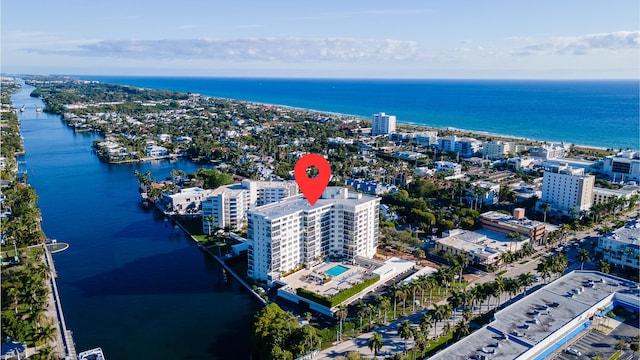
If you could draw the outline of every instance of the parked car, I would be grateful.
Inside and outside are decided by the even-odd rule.
[[[576,349],[571,347],[567,347],[565,350],[565,352],[578,356],[580,356],[582,355],[580,351]]]

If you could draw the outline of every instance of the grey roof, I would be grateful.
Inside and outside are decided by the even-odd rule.
[[[501,310],[496,313],[492,322],[477,331],[431,357],[430,359],[469,359],[479,355],[484,355],[491,359],[513,359],[529,350],[549,336],[556,336],[555,332],[583,313],[587,312],[587,317],[598,311],[597,304],[617,291],[622,294],[627,288],[628,281],[606,274],[595,271],[580,271],[576,270],[558,279]]]

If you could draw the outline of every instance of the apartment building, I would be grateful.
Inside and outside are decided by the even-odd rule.
[[[484,142],[481,151],[483,157],[489,159],[494,160],[506,158],[510,154],[514,154],[520,151],[524,150],[524,146],[517,144],[513,142],[499,141],[488,141]]]
[[[246,179],[241,182],[242,183],[219,187],[213,191],[202,204],[203,233],[210,233],[214,228],[222,228],[229,227],[232,229],[238,229],[242,227],[246,220],[246,212],[256,207],[275,202],[298,193],[298,188],[295,181],[258,181]]]
[[[636,269],[640,269],[640,221],[636,219],[628,222],[624,227],[619,228],[599,237],[596,251],[601,252],[605,261],[618,266],[629,267]]]
[[[384,134],[390,134],[396,132],[396,116],[392,115],[388,115],[383,112],[372,115],[372,135],[374,136]]]
[[[343,187],[328,187],[317,202],[312,207],[303,195],[295,195],[278,202],[255,208],[247,212],[248,264],[248,276],[260,281],[264,281],[269,284],[280,279],[282,275],[303,266],[310,267],[320,262],[325,257],[348,259],[356,257],[373,258],[378,244],[380,198],[359,193],[354,193]]]
[[[551,167],[550,171],[545,171],[543,177],[542,196],[538,203],[538,206],[545,203],[549,203],[552,209],[557,212],[568,214],[573,211],[579,212],[585,210],[589,210],[593,202],[593,191],[595,180],[594,175],[585,175],[582,168],[574,168],[564,165]]]

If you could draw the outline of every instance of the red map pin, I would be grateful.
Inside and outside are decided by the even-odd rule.
[[[326,159],[322,156],[317,154],[307,154],[298,160],[294,168],[294,176],[297,183],[304,196],[312,206],[315,204],[320,197],[327,186],[331,176],[331,170],[330,165]],[[318,175],[314,178],[309,178],[307,174],[307,169],[312,166],[318,168]]]

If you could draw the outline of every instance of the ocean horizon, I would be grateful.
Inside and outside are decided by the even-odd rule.
[[[161,89],[195,93],[207,96],[297,108],[320,112],[341,114],[368,119],[375,113],[383,112],[396,116],[399,124],[422,126],[438,129],[453,129],[493,135],[552,142],[563,142],[583,146],[617,150],[626,149],[640,150],[640,87],[637,80],[527,80],[359,79],[190,77],[109,76],[71,75],[77,78],[154,89]]]

